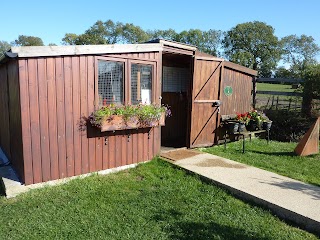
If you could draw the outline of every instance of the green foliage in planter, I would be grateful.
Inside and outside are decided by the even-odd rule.
[[[166,111],[166,108],[167,107],[154,105],[153,104],[151,105],[138,105],[137,112],[137,116],[140,122],[141,123],[145,125],[151,125],[152,122],[160,120],[161,114]]]
[[[132,105],[127,105],[122,108],[122,112],[120,111],[118,112],[122,114],[116,114],[118,115],[122,115],[124,120],[127,121],[135,117],[137,117],[137,107]]]
[[[128,121],[133,118],[137,118],[142,125],[151,125],[152,122],[160,120],[162,113],[166,113],[166,116],[171,116],[170,110],[168,106],[154,104],[148,105],[141,105],[143,104],[135,105],[115,105],[111,104],[111,105],[101,107],[101,108],[93,112],[88,118],[90,122],[93,126],[101,127],[102,123],[109,118],[116,115],[123,117],[124,121]]]
[[[108,107],[103,107],[97,110],[90,115],[88,119],[91,123],[92,125],[97,126],[101,126],[101,123],[107,118],[114,114],[113,108],[110,106]]]

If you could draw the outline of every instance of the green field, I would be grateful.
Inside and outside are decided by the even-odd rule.
[[[295,90],[296,89],[292,89],[291,85],[279,84],[263,83],[257,83],[256,86],[258,91],[271,91],[288,92],[294,92]]]

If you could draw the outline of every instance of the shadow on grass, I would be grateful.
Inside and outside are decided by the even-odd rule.
[[[204,222],[202,223],[190,221],[180,221],[183,217],[179,211],[173,210],[164,211],[154,215],[153,219],[158,222],[161,221],[171,222],[170,227],[163,229],[170,237],[170,239],[186,240],[195,239],[231,239],[229,240],[239,239],[266,240],[271,238],[267,238],[260,236],[256,232],[254,237],[250,234],[244,232],[244,229],[228,226],[211,221],[212,222]]]
[[[254,153],[266,155],[277,156],[297,156],[293,151],[291,152],[265,152],[259,151],[251,150],[249,151]]]
[[[5,192],[3,187],[1,183],[0,186],[0,197],[4,197],[5,196]]]

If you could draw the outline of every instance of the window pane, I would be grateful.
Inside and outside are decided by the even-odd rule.
[[[162,83],[163,92],[187,92],[188,87],[190,83],[191,77],[190,71],[186,68],[168,67],[163,66],[163,70],[162,77],[163,85]]]
[[[106,61],[98,60],[98,86],[99,102],[99,106],[114,103],[124,104],[123,93],[123,76],[124,64],[120,62]]]
[[[132,105],[140,103],[147,104],[151,104],[152,102],[152,66],[150,65],[136,64],[132,64],[131,67],[131,101]]]

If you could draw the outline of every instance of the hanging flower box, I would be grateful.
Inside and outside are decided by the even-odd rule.
[[[100,128],[101,132],[121,130],[143,128],[150,127],[165,126],[165,118],[171,115],[170,109],[166,106],[160,106],[152,104],[153,105],[115,106],[113,105],[105,106],[91,114],[88,119],[93,126]]]
[[[120,130],[131,129],[136,129],[140,127],[139,122],[137,118],[131,120],[125,121],[122,116],[114,115],[109,117],[101,123],[100,130],[101,128],[101,132],[110,131]]]

